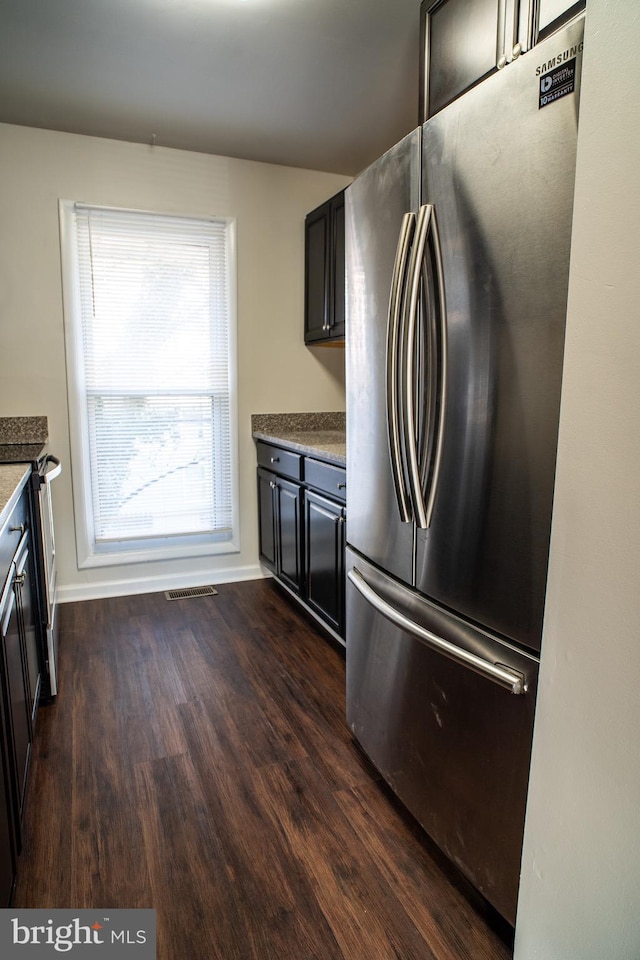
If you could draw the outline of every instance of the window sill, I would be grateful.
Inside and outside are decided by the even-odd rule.
[[[78,569],[84,569],[152,562],[157,561],[190,559],[199,557],[227,555],[240,552],[240,546],[234,539],[217,542],[181,544],[165,544],[152,547],[146,546],[124,549],[115,546],[109,549],[86,553],[83,557],[78,556]]]

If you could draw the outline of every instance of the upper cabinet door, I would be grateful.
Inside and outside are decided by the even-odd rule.
[[[308,215],[305,222],[305,341],[321,339],[326,335],[328,306],[327,291],[329,280],[329,258],[330,207],[327,202]]]
[[[423,0],[421,8],[421,46],[422,50],[421,105],[421,120],[425,120],[497,68],[499,56],[499,23],[502,5],[499,0]]]
[[[332,202],[332,244],[331,255],[332,287],[331,296],[332,308],[331,337],[336,338],[344,338],[345,334],[345,205],[344,190]]]
[[[538,31],[541,33],[557,21],[560,23],[581,10],[585,5],[584,1],[575,3],[575,0],[538,0]]]
[[[305,222],[305,319],[304,338],[306,344],[343,340],[345,335],[344,192],[343,190],[307,215]]]

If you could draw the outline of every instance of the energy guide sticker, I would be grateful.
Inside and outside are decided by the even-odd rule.
[[[156,960],[156,911],[152,909],[99,909],[0,909],[0,957],[12,960],[68,956],[76,960],[124,960],[129,957],[138,960]]]

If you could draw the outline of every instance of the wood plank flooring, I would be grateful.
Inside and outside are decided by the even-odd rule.
[[[158,960],[507,960],[512,952],[457,885],[450,871],[411,818],[391,796],[353,742],[344,719],[344,659],[270,580],[219,586],[219,596],[168,602],[162,593],[61,606],[60,691],[57,704],[40,709],[27,806],[25,847],[20,862],[14,905],[20,907],[155,907],[158,913]]]

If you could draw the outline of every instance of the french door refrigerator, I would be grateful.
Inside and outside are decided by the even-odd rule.
[[[347,467],[349,479],[347,542],[347,720],[356,739],[402,801],[451,860],[511,924],[515,918],[541,638],[553,494],[569,264],[583,24],[580,18],[443,109],[362,173],[346,191],[347,297]]]

